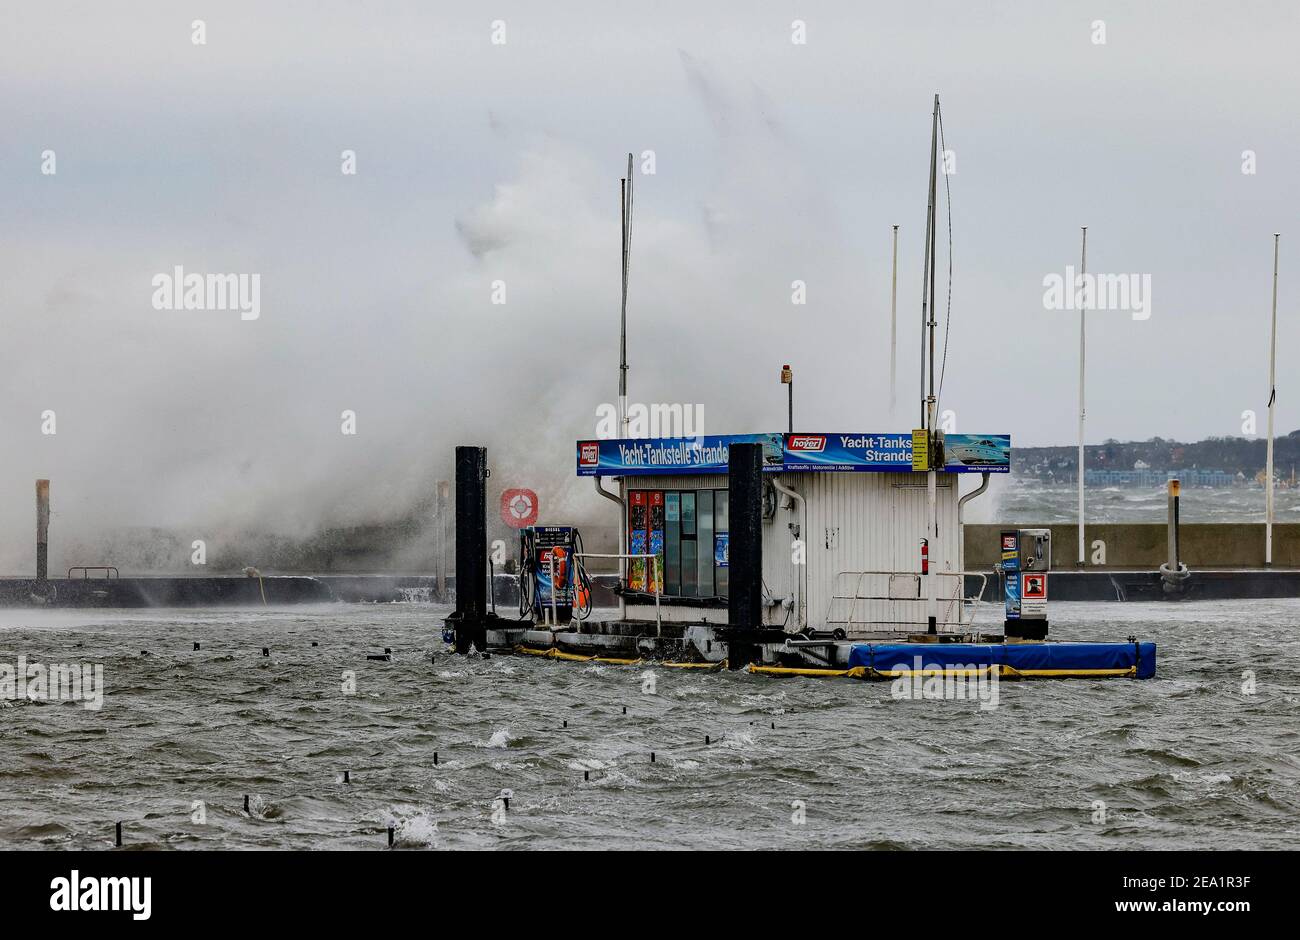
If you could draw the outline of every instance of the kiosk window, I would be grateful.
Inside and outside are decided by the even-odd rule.
[[[670,595],[679,595],[681,590],[681,494],[668,491],[665,495],[665,557],[664,561],[665,573],[664,593]]]
[[[714,557],[714,569],[716,592],[719,596],[727,596],[729,592],[728,568],[726,563],[729,528],[729,494],[727,490],[716,490],[715,495],[715,507],[714,520],[715,534]]]
[[[698,573],[697,596],[714,596],[714,490],[702,490],[697,492],[698,520],[697,526],[698,530]]]
[[[726,596],[729,586],[727,562],[727,541],[729,525],[728,493],[725,489],[662,491],[663,506],[662,529],[663,588],[665,595],[685,597],[705,597]],[[647,544],[653,541],[653,533],[646,533]],[[646,585],[650,588],[647,568]]]
[[[692,491],[681,492],[682,517],[681,528],[681,579],[680,596],[698,596],[697,585],[697,566],[698,562],[696,534],[696,494]]]

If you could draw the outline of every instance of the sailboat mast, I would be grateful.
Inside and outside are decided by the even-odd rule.
[[[929,398],[925,395],[926,385],[927,347],[926,335],[932,319],[933,291],[934,242],[936,184],[935,165],[937,138],[938,94],[936,94],[933,118],[931,159],[924,250],[922,302],[922,340],[920,344],[921,378],[922,399],[921,404],[921,427],[929,430],[928,411]],[[933,392],[933,364],[931,360],[930,367],[930,391]],[[929,340],[930,359],[933,360],[933,335]]]
[[[939,97],[937,93],[934,98],[934,109],[932,123],[932,141],[929,194],[928,223],[930,241],[929,246],[929,319],[927,324],[929,332],[928,342],[929,348],[929,381],[926,412],[927,420],[925,427],[933,434],[934,429],[935,387],[935,280],[936,258],[935,244],[937,227],[935,217],[937,194],[938,126],[939,106]]]
[[[924,543],[928,550],[939,550],[937,516],[937,483],[934,414],[936,403],[934,377],[935,343],[935,307],[936,220],[939,97],[935,94],[932,121],[932,141],[927,216],[923,294],[923,329],[928,331],[928,337],[922,336],[923,388],[925,381],[926,348],[928,344],[928,393],[922,403],[922,427],[927,433],[927,493],[928,515]],[[927,630],[929,634],[937,634],[937,593],[934,573],[926,572],[923,576],[925,583],[927,604],[926,608]]]

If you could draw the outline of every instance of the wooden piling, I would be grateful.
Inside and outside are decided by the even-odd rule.
[[[48,533],[50,509],[49,500],[50,481],[38,479],[36,483],[36,578],[38,582],[46,582],[48,578]]]

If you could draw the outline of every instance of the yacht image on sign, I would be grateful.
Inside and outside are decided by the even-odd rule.
[[[949,436],[944,448],[948,463],[955,462],[965,465],[1005,465],[1008,461],[1008,452],[1004,445],[995,440],[984,438],[978,438],[967,440],[954,440],[954,436]]]

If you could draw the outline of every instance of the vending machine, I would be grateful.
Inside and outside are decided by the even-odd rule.
[[[646,554],[649,537],[649,491],[641,490],[631,490],[628,495],[628,515],[629,554],[642,555]],[[648,587],[647,573],[648,567],[644,558],[635,558],[630,560],[628,587],[631,591],[646,591]]]
[[[1047,601],[1048,597],[1048,576],[1051,566],[1051,529],[1018,529],[1002,531],[1000,572],[1005,600],[1005,634],[1008,639],[1025,640],[1042,640],[1048,633]]]
[[[647,593],[662,593],[664,586],[664,562],[665,506],[664,493],[660,491],[652,491],[649,495],[649,540],[648,553],[655,556],[654,562],[646,561],[649,566],[647,573]]]

